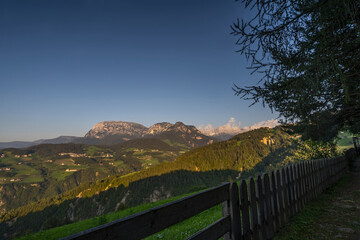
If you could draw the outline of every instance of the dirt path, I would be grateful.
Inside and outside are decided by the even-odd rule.
[[[348,172],[346,176],[333,186],[327,190],[316,200],[308,204],[299,214],[295,216],[293,220],[278,233],[276,239],[343,239],[360,240],[360,172]]]

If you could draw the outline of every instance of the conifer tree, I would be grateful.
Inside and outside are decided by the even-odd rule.
[[[336,0],[275,0],[271,1],[263,0],[243,0],[243,3],[255,13],[255,17],[249,21],[237,21],[231,26],[233,35],[237,37],[238,51],[250,60],[250,69],[261,74],[261,80],[252,86],[243,86],[236,84],[233,88],[236,94],[242,98],[253,100],[252,104],[259,102],[280,113],[286,122],[296,123],[305,138],[328,141],[334,138],[339,130],[347,129],[356,134],[360,133],[360,27],[360,0],[348,0],[344,1]]]

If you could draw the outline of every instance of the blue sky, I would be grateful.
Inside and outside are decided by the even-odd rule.
[[[225,124],[232,116],[244,126],[277,117],[259,104],[248,109],[251,102],[242,100],[235,96],[231,88],[234,82],[243,86],[255,83],[259,77],[250,74],[245,57],[236,52],[235,37],[230,35],[230,25],[237,17],[246,18],[250,14],[240,3],[233,0],[210,0],[206,1],[194,0],[139,1],[49,0],[38,1],[0,0],[0,141],[31,140],[68,135],[82,136],[97,122],[115,120],[137,122],[147,126],[163,121],[172,122],[180,121],[196,126],[210,124],[217,126]]]

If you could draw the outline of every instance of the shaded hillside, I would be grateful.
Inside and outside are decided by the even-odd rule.
[[[193,172],[187,171],[178,171],[137,181],[129,184],[129,186],[125,187],[121,185],[115,188],[111,188],[106,191],[103,191],[90,198],[74,198],[63,201],[57,205],[50,205],[41,211],[35,211],[34,204],[27,206],[25,210],[30,210],[26,216],[16,218],[16,220],[0,223],[0,236],[6,239],[21,235],[27,233],[36,232],[40,230],[62,225],[99,215],[123,209],[124,208],[138,205],[146,202],[155,201],[186,193],[200,190],[212,186],[217,185],[231,177],[235,177],[238,172],[228,170],[226,171]]]
[[[161,140],[154,138],[145,138],[143,139],[137,139],[131,140],[118,144],[111,146],[111,149],[118,152],[122,149],[135,148],[142,148],[166,151],[175,151],[182,150],[178,147],[172,146]]]

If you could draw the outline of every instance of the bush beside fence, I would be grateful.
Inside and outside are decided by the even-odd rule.
[[[170,203],[165,205],[93,228],[68,237],[63,239],[139,239],[149,236],[175,224],[183,221],[218,204],[222,204],[223,214],[222,218],[188,238],[189,239],[217,239],[223,236],[225,240],[254,239],[271,239],[280,228],[289,221],[291,217],[302,209],[306,203],[315,198],[328,187],[337,181],[345,172],[347,168],[347,159],[343,156],[338,158],[314,160],[297,163],[261,176],[241,181],[239,186],[234,182],[228,183]]]

